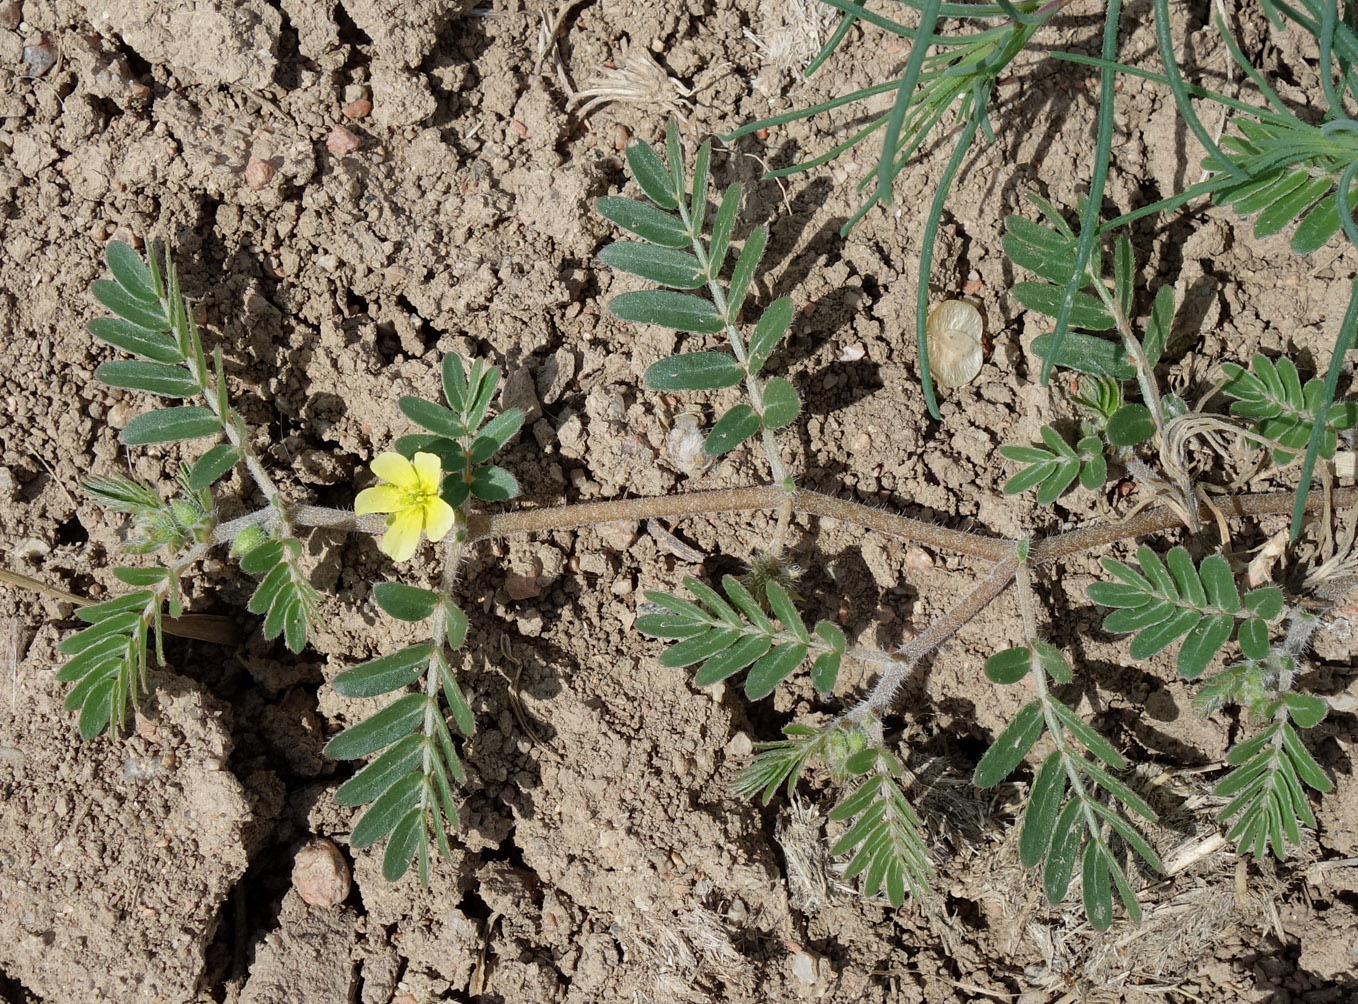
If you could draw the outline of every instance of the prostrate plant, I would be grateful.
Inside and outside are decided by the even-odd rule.
[[[975,770],[978,784],[996,784],[1045,742],[1024,817],[1020,857],[1044,865],[1044,884],[1054,902],[1066,895],[1078,857],[1085,910],[1098,928],[1112,922],[1114,892],[1134,917],[1136,874],[1122,846],[1154,870],[1160,860],[1131,817],[1154,818],[1147,803],[1113,773],[1127,766],[1121,754],[1080,717],[1060,689],[1074,682],[1071,665],[1041,634],[1031,578],[1038,568],[1117,542],[1224,514],[1256,517],[1288,509],[1287,496],[1219,494],[1205,501],[1190,473],[1186,443],[1227,434],[1157,388],[1153,362],[1163,350],[1173,305],[1160,293],[1144,338],[1133,331],[1131,247],[1118,244],[1111,293],[1099,275],[1099,254],[1072,257],[1065,246],[1073,232],[1050,206],[1047,225],[1013,225],[1015,259],[1044,279],[1021,296],[1059,312],[1057,289],[1075,290],[1071,317],[1082,327],[1051,353],[1059,365],[1097,377],[1083,404],[1093,415],[1075,447],[1045,431],[1046,453],[1024,454],[1024,481],[1054,500],[1075,479],[1092,488],[1121,466],[1169,504],[1042,538],[1008,540],[963,532],[799,488],[776,433],[797,419],[800,403],[790,381],[766,374],[795,316],[789,298],[774,300],[747,326],[740,315],[755,287],[768,234],[756,226],[733,257],[741,193],[734,185],[710,206],[710,148],[700,148],[690,181],[676,127],[670,124],[664,156],[643,142],[628,150],[628,161],[646,199],[600,199],[599,212],[639,240],[614,243],[600,253],[605,262],[667,288],[621,293],[609,306],[618,318],[671,327],[703,340],[649,367],[646,384],[663,392],[740,390],[745,400],[725,407],[706,437],[706,449],[719,456],[757,439],[769,469],[768,483],[666,496],[484,511],[518,494],[513,475],[490,462],[522,427],[518,411],[491,412],[500,371],[481,360],[442,360],[443,404],[407,397],[399,407],[423,432],[403,437],[370,465],[379,482],[357,494],[355,513],[287,501],[251,449],[251,433],[227,401],[219,351],[210,369],[168,256],[163,272],[116,243],[107,254],[117,282],[96,284],[96,293],[119,317],[92,322],[94,333],[144,361],[106,364],[99,374],[120,386],[207,401],[139,416],[123,432],[132,444],[226,436],[185,468],[183,492],[169,502],[130,479],[97,479],[89,486],[105,504],[134,516],[133,551],[168,550],[167,568],[116,570],[135,591],[81,612],[92,626],[61,643],[72,659],[62,671],[86,735],[123,722],[127,703],[145,690],[148,636],[158,628],[163,604],[178,612],[177,580],[214,544],[231,544],[245,570],[264,577],[250,602],[269,632],[300,648],[318,602],[299,565],[298,529],[320,527],[380,535],[382,551],[404,561],[427,539],[439,542],[438,585],[377,582],[372,596],[385,613],[426,627],[425,639],[338,674],[335,690],[354,698],[398,696],[330,741],[326,752],[340,760],[373,757],[336,792],[342,804],[366,807],[349,837],[355,847],[386,840],[382,870],[394,880],[415,864],[427,876],[431,844],[446,856],[475,721],[457,678],[457,653],[467,643],[468,621],[456,603],[461,558],[476,541],[629,520],[765,510],[777,514],[772,540],[748,556],[751,573],[712,584],[686,577],[687,597],[653,590],[636,624],[642,632],[674,643],[660,657],[664,666],[695,666],[695,683],[708,686],[743,673],[747,699],[765,698],[801,671],[837,714],[817,723],[792,722],[778,741],[762,743],[735,789],[768,800],[814,772],[840,793],[831,817],[845,825],[834,852],[851,855],[846,872],[895,905],[926,889],[932,867],[903,762],[882,724],[910,671],[1016,582],[1025,638],[987,662],[987,676],[1001,685],[1027,680],[1036,695],[1001,733]],[[1227,559],[1175,550],[1164,565],[1144,550],[1140,572],[1115,562],[1093,599],[1118,604],[1108,629],[1134,633],[1133,656],[1148,655],[1184,637],[1179,664],[1197,676],[1234,635],[1245,657],[1207,680],[1204,707],[1239,701],[1268,724],[1232,757],[1237,770],[1224,783],[1241,846],[1278,845],[1314,820],[1301,787],[1327,783],[1296,732],[1318,722],[1324,703],[1294,689],[1312,620],[1271,586],[1238,596]],[[816,607],[818,598],[800,596],[785,550],[791,514],[830,518],[990,563],[973,589],[896,653],[853,645],[831,620],[808,623],[798,606]],[[1232,376],[1240,414],[1213,419],[1252,442],[1295,452],[1311,393],[1285,365],[1256,365]],[[212,491],[242,462],[265,502],[243,517],[219,523]],[[846,658],[879,670],[870,691],[848,703],[833,694]],[[1290,626],[1281,645],[1270,644],[1268,623],[1282,616]],[[1340,488],[1327,501],[1352,506],[1358,493]],[[1353,415],[1341,408],[1325,427],[1339,430]],[[1125,400],[1133,383],[1144,400]]]
[[[1173,293],[1161,287],[1140,337],[1132,323],[1134,265],[1129,240],[1118,237],[1111,282],[1100,277],[1097,252],[1086,264],[1072,321],[1084,331],[1072,330],[1055,356],[1058,366],[1096,379],[1097,395],[1075,399],[1088,413],[1079,444],[1073,448],[1050,425],[1040,431],[1047,448],[1002,446],[1001,454],[1025,466],[1004,487],[1008,494],[1038,487],[1038,502],[1050,505],[1080,473],[1084,488],[1101,489],[1111,460],[1141,484],[1151,497],[1167,501],[1194,528],[1203,503],[1219,521],[1223,545],[1229,545],[1225,522],[1207,490],[1226,491],[1227,487],[1200,485],[1190,450],[1195,440],[1207,448],[1209,459],[1230,460],[1234,440],[1258,454],[1248,478],[1270,467],[1291,465],[1308,442],[1319,442],[1318,456],[1333,458],[1340,433],[1358,424],[1358,402],[1327,403],[1319,378],[1303,382],[1293,361],[1256,355],[1248,368],[1227,361],[1218,390],[1229,402],[1227,414],[1204,410],[1215,394],[1190,411],[1181,400],[1158,390],[1156,368],[1164,352],[1174,315]],[[1217,794],[1231,799],[1221,813],[1241,851],[1261,855],[1267,846],[1282,860],[1287,843],[1300,843],[1300,826],[1316,825],[1302,785],[1327,792],[1331,785],[1293,728],[1311,728],[1325,717],[1324,699],[1292,692],[1308,640],[1320,621],[1301,604],[1316,597],[1288,595],[1272,584],[1240,594],[1227,553],[1211,553],[1197,561],[1180,545],[1161,555],[1144,545],[1137,551],[1138,569],[1106,557],[1102,563],[1112,579],[1089,586],[1089,599],[1115,610],[1102,623],[1109,633],[1131,635],[1130,657],[1143,660],[1178,642],[1177,669],[1186,680],[1199,679],[1220,651],[1234,640],[1243,658],[1210,677],[1194,703],[1205,714],[1238,703],[1250,719],[1270,723],[1230,752],[1227,763],[1237,768],[1218,785]],[[1029,308],[1054,317],[1057,287],[1070,280],[1072,232],[1054,207],[1035,199],[1049,226],[1011,216],[1004,249],[1013,262],[1042,278],[1014,286],[1014,297]],[[1146,403],[1123,403],[1124,384],[1134,379]],[[1271,641],[1273,624],[1287,625],[1280,641]]]
[[[163,660],[161,621],[167,607],[172,618],[181,614],[180,581],[218,539],[210,489],[228,472],[243,463],[266,503],[229,538],[244,570],[263,577],[250,602],[250,611],[265,616],[265,638],[283,637],[291,651],[301,651],[315,622],[318,597],[298,563],[301,549],[278,488],[250,448],[250,429],[228,401],[220,349],[215,350],[209,367],[194,317],[181,292],[177,272],[167,253],[162,270],[153,256],[144,262],[127,244],[110,242],[106,259],[113,279],[96,280],[92,292],[115,316],[92,320],[90,330],[97,338],[136,357],[132,360],[103,363],[94,374],[105,385],[181,400],[201,399],[202,403],[165,407],[136,416],[123,429],[120,439],[127,446],[177,443],[211,437],[225,438],[180,472],[181,494],[167,501],[150,487],[128,477],[92,478],[83,483],[86,490],[108,508],[131,515],[140,535],[127,542],[132,553],[170,552],[168,565],[158,568],[115,567],[115,575],[137,591],[77,611],[91,626],[61,642],[61,651],[73,657],[59,672],[59,679],[76,683],[67,696],[67,708],[80,710],[80,731],[87,739],[101,733],[112,720],[120,728],[147,685],[148,635],[154,634],[157,658]]]

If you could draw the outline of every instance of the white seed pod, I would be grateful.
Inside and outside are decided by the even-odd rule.
[[[966,384],[976,377],[982,365],[982,317],[977,308],[967,301],[954,299],[941,302],[930,311],[926,326],[930,370],[936,384],[943,389],[953,389]]]

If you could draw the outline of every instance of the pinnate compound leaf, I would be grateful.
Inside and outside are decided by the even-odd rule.
[[[661,290],[645,290],[619,294],[609,302],[609,311],[621,320],[658,325],[685,332],[702,333],[716,333],[722,331],[725,325],[722,317],[710,301],[692,294]]]
[[[379,607],[391,616],[404,621],[417,622],[425,619],[432,615],[438,603],[438,595],[430,590],[411,586],[397,582],[383,582],[373,585],[373,596]]]
[[[221,431],[221,425],[215,414],[209,409],[201,406],[178,406],[158,410],[134,416],[123,429],[120,438],[125,445],[146,445],[189,440],[214,435]]]
[[[1024,758],[1042,733],[1044,726],[1042,701],[1035,700],[1022,707],[983,756],[974,773],[973,781],[978,787],[985,788],[993,787],[1010,774]]]
[[[726,388],[737,384],[744,378],[744,370],[728,353],[713,351],[703,351],[681,354],[663,359],[652,365],[645,374],[645,383],[652,389],[665,391],[682,390],[709,390]]]
[[[733,450],[760,429],[760,418],[749,405],[742,403],[732,407],[717,421],[704,441],[704,451],[715,458]]]

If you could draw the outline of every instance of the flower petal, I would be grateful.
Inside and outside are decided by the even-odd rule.
[[[382,484],[360,491],[355,500],[355,515],[363,515],[373,513],[392,513],[401,509],[405,503],[406,492],[387,484]]]
[[[424,507],[424,519],[425,531],[430,541],[439,541],[453,528],[457,520],[457,512],[454,508],[441,498],[433,498]]]
[[[409,460],[395,452],[384,452],[374,459],[370,465],[372,471],[381,480],[400,488],[415,489],[418,485],[418,479],[414,468]]]
[[[423,523],[422,516],[418,509],[409,509],[392,515],[389,521],[388,529],[379,543],[379,549],[397,561],[407,561],[413,556],[419,542],[420,531]]]
[[[412,465],[419,482],[420,488],[424,491],[435,494],[439,493],[442,472],[440,458],[434,454],[423,452],[415,452]]]

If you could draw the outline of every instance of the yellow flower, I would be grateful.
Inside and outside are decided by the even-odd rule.
[[[440,495],[442,472],[439,457],[418,451],[411,461],[394,452],[386,452],[377,457],[370,465],[380,484],[359,492],[355,504],[355,514],[387,513],[387,528],[378,546],[381,550],[397,561],[409,560],[416,550],[422,530],[432,542],[440,540],[456,525],[458,514]]]

